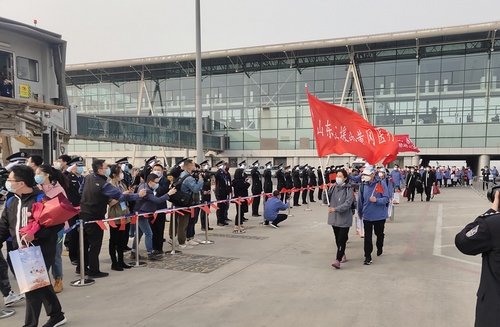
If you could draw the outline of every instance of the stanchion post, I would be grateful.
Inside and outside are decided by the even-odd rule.
[[[143,267],[147,265],[147,263],[145,262],[139,261],[140,256],[139,253],[139,217],[137,212],[136,214],[137,218],[135,226],[135,241],[136,239],[135,246],[135,250],[136,258],[135,262],[130,262],[129,265],[136,268],[139,267]]]
[[[214,244],[214,241],[208,240],[209,221],[209,213],[205,213],[205,240],[200,242],[200,244],[206,245],[210,244]],[[208,203],[209,202],[205,201],[205,205],[208,205]]]
[[[294,191],[290,193],[289,202],[288,200],[289,205],[288,208],[288,212],[287,216],[289,217],[293,217],[295,215],[291,214],[290,209],[291,205],[290,207],[290,203],[293,197],[295,192]]]
[[[175,212],[173,212],[171,213],[172,231],[172,239],[171,237],[172,245],[172,251],[168,253],[165,254],[168,254],[173,255],[183,253],[179,250],[177,250],[175,249],[176,245],[176,219]]]
[[[84,222],[81,218],[79,221],[79,242],[80,260],[79,264],[80,268],[80,279],[71,282],[70,285],[73,286],[77,287],[88,286],[94,284],[95,282],[94,280],[89,278],[85,278],[85,267],[86,269],[84,258],[85,253],[83,252],[85,251],[84,246]]]
[[[312,209],[310,209],[309,204],[309,200],[308,202],[306,197],[306,202],[307,200],[306,205],[306,209],[305,207],[304,211],[312,211]]]

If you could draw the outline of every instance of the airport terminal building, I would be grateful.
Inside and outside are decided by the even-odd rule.
[[[408,134],[421,151],[416,157],[414,153],[404,153],[396,160],[402,165],[423,160],[463,159],[476,170],[500,156],[500,31],[500,21],[482,24],[306,42],[207,52],[202,53],[202,100],[204,140],[207,159],[217,162],[220,158],[228,160],[233,166],[240,160],[257,160],[291,164],[317,164],[314,136],[305,87],[319,99],[348,107],[363,115],[373,124],[395,134]],[[90,158],[99,157],[111,160],[126,156],[135,157],[134,164],[139,165],[153,154],[165,158],[168,164],[194,147],[195,105],[195,53],[180,55],[68,65],[66,71],[69,102],[78,106],[78,137],[70,141],[68,152]],[[334,157],[329,163],[346,164],[354,157]],[[111,138],[124,141],[120,144],[103,141]],[[140,145],[132,145],[134,139],[142,141]]]

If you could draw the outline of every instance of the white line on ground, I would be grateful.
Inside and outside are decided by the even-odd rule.
[[[444,226],[446,227],[442,227],[442,229],[450,229],[459,228],[461,229],[465,226]]]

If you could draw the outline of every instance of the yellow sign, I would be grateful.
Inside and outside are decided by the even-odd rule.
[[[29,85],[23,84],[21,84],[19,85],[20,89],[20,94],[19,92],[20,97],[25,98],[31,98],[31,89]]]

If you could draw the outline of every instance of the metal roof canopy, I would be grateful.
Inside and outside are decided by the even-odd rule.
[[[478,48],[482,50],[491,48],[496,35],[496,30],[500,29],[500,21],[488,23],[394,33],[315,41],[282,44],[266,46],[206,52],[202,53],[203,76],[241,72],[248,72],[280,68],[304,68],[312,66],[339,64],[349,64],[349,51],[359,54],[367,54],[379,51],[411,48],[420,49],[431,46],[469,42],[482,42]],[[145,79],[155,80],[179,77],[194,76],[195,72],[194,64],[195,53],[176,55],[91,63],[67,65],[66,70],[67,81],[68,85],[80,85],[107,82],[116,83],[139,80],[140,74],[144,69]],[[381,60],[385,59],[370,55],[361,58],[366,61]],[[415,52],[405,54],[398,54],[398,58],[415,58]],[[432,55],[421,52],[419,57],[424,57]],[[462,49],[462,54],[471,49]]]

